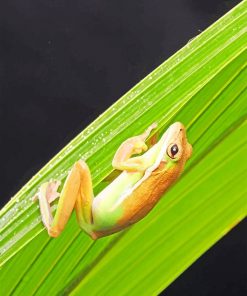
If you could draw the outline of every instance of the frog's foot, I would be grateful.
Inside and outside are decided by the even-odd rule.
[[[58,192],[57,191],[62,182],[59,181],[49,181],[46,187],[46,191],[45,195],[46,199],[49,204],[51,203],[60,196],[60,193]],[[32,199],[34,202],[38,200],[40,192],[39,190],[36,195],[34,195]]]
[[[46,196],[48,203],[51,203],[60,196],[60,193],[58,192],[57,191],[59,187],[61,184],[61,182],[59,181],[51,181],[53,182],[49,182],[49,184],[47,188],[46,195]]]
[[[53,201],[58,197],[59,197],[59,192],[58,194],[57,190],[60,185],[60,181],[51,181],[49,182],[43,183],[40,187],[37,194],[31,199],[34,201],[39,200],[39,202],[41,213],[43,223],[48,230],[50,229],[53,219],[51,211],[50,204]]]
[[[49,229],[50,226],[52,221],[52,217],[50,207],[50,203],[54,201],[55,199],[59,197],[60,194],[56,191],[60,185],[60,181],[51,181],[49,182],[43,183],[40,187],[37,193],[33,196],[32,201],[34,202],[38,200],[39,200],[40,208],[42,216],[42,220],[46,228]]]

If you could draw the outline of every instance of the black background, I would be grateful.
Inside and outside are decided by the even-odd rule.
[[[174,0],[170,1],[150,0],[130,0],[126,1],[110,0],[73,1],[55,0],[20,0],[12,1],[1,1],[0,8],[0,106],[1,172],[0,201],[2,206],[33,175],[53,156],[88,124],[128,90],[170,56],[229,10],[240,1],[214,0]],[[247,295],[246,279],[247,275],[246,267],[247,249],[246,235],[247,225],[246,220],[236,227],[231,233],[218,243],[163,292],[167,296],[178,295],[195,296],[206,295]]]

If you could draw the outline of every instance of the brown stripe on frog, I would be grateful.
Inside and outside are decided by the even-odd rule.
[[[124,212],[122,217],[117,223],[121,228],[126,227],[138,221],[146,216],[152,209],[170,186],[177,179],[183,170],[184,162],[179,160],[177,163],[168,169],[166,167],[166,162],[161,162],[160,164],[143,183],[134,190],[133,193],[124,200],[123,205]]]

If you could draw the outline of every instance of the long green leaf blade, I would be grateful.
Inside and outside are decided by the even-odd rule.
[[[246,189],[242,185],[247,176],[246,157],[247,145],[246,141],[247,55],[246,45],[247,1],[243,2],[199,36],[192,41],[133,88],[79,135],[45,166],[0,212],[1,241],[0,245],[2,270],[0,277],[4,290],[4,295],[48,295],[72,293],[74,295],[88,294],[121,295],[157,294],[168,285],[193,262],[237,223],[246,216]],[[73,216],[63,234],[58,239],[50,239],[42,227],[38,206],[31,202],[31,198],[41,183],[52,178],[64,181],[68,171],[76,160],[84,158],[91,168],[95,193],[99,192],[104,184],[102,180],[112,172],[111,160],[115,151],[122,141],[128,137],[139,133],[152,122],[157,121],[161,132],[173,121],[182,121],[188,127],[188,137],[194,148],[193,156],[179,182],[171,189],[148,217],[129,229],[115,235],[94,242],[80,231]]]

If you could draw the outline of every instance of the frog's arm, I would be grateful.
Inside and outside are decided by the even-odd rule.
[[[116,153],[114,157],[112,162],[112,166],[116,169],[120,170],[135,171],[143,171],[147,169],[150,165],[149,161],[145,157],[141,156],[131,158],[131,156],[135,154],[139,154],[142,152],[146,151],[148,148],[145,142],[150,133],[157,125],[156,123],[155,123],[148,127],[148,128],[143,134],[128,139],[121,144]]]

